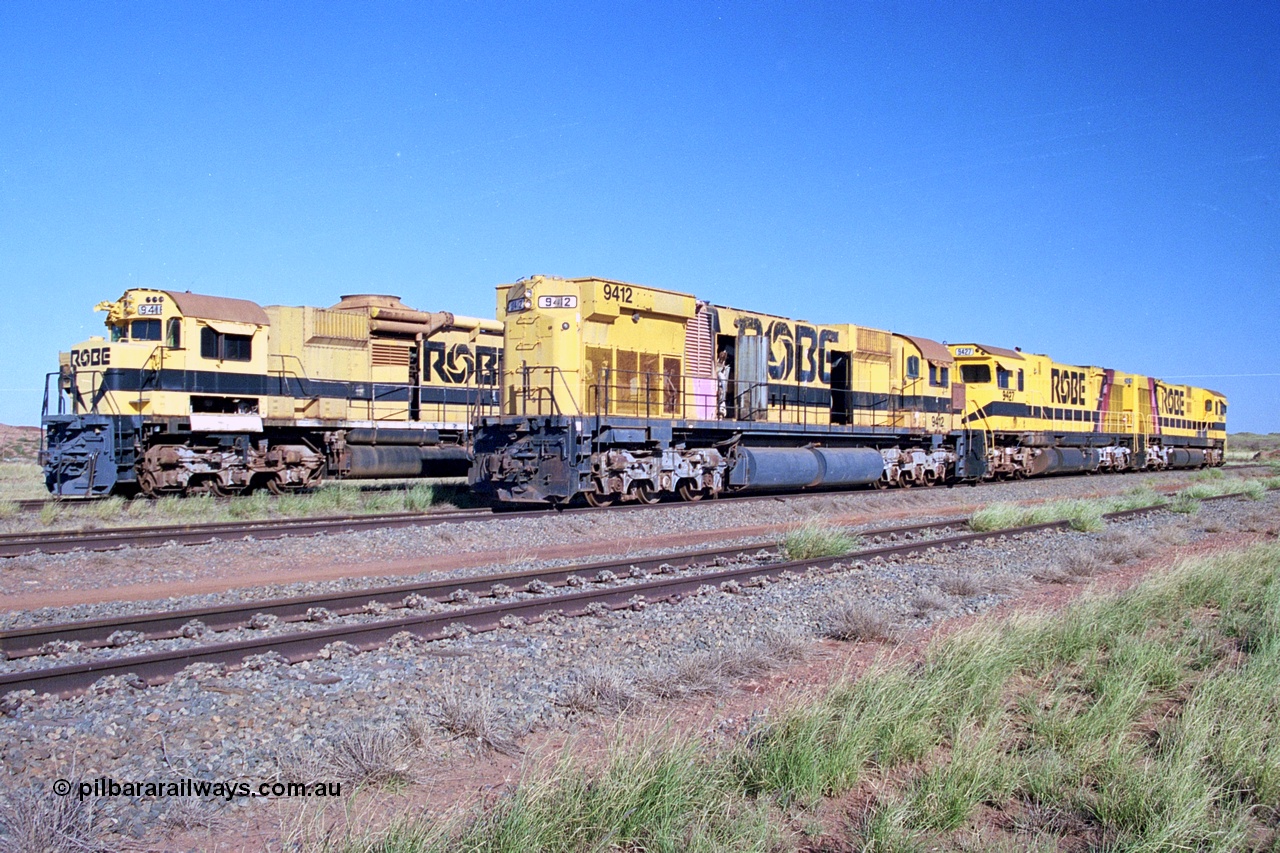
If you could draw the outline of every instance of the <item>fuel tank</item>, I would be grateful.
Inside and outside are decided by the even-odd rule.
[[[848,486],[872,483],[880,478],[883,471],[883,459],[879,451],[871,448],[741,448],[738,452],[738,460],[730,476],[731,486],[749,489],[793,489],[826,486]]]
[[[1100,455],[1096,449],[1071,447],[1050,447],[1043,450],[1032,460],[1029,473],[1033,476],[1091,471],[1097,470],[1101,460]]]
[[[385,445],[380,444],[376,446],[364,445],[349,445],[350,470],[345,476],[354,479],[436,477],[464,476],[471,462],[470,455],[465,448],[456,446],[431,447],[426,446]]]
[[[1171,448],[1167,451],[1168,467],[1173,468],[1197,468],[1206,465],[1206,455],[1204,450],[1198,449]]]

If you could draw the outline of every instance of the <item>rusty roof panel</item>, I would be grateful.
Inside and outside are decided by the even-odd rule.
[[[194,294],[188,291],[165,291],[173,300],[183,315],[199,319],[218,320],[269,326],[270,322],[266,313],[260,305],[247,300]]]
[[[917,347],[928,362],[940,365],[950,365],[955,361],[947,347],[935,341],[922,337],[900,334],[900,336],[910,341]]]

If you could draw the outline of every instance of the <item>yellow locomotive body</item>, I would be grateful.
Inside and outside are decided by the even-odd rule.
[[[1135,468],[1195,467],[1222,462],[1226,423],[1185,417],[1196,406],[1206,415],[1220,408],[1225,416],[1225,399],[1218,393],[1192,387],[1169,385],[1153,378],[1098,367],[1062,364],[1046,356],[971,343],[950,345],[958,367],[963,405],[956,405],[961,429],[981,431],[988,449],[988,476],[1019,477],[1070,471],[1117,471]]]
[[[955,465],[954,449],[940,447],[933,435],[951,431],[950,352],[934,341],[851,324],[817,324],[703,302],[688,294],[603,279],[566,279],[537,276],[498,289],[498,312],[506,327],[502,416],[487,419],[478,432],[473,483],[502,500],[569,500],[580,494],[593,504],[622,498],[653,500],[666,493],[693,499],[735,488],[934,483]],[[529,462],[555,453],[559,462]]]
[[[504,320],[506,356],[501,384],[502,412],[483,419],[476,432],[472,486],[501,501],[569,501],[580,495],[593,505],[626,498],[648,502],[672,493],[689,500],[736,489],[857,485],[904,486],[1069,472],[1221,464],[1226,400],[1211,392],[1104,369],[1060,364],[1045,356],[974,344],[943,345],[928,339],[849,324],[817,324],[712,304],[682,293],[605,279],[534,277],[498,289],[498,316]]]
[[[479,408],[497,405],[493,390],[501,357],[501,326],[498,322],[411,310],[394,296],[348,296],[332,308],[260,306],[251,301],[135,287],[114,302],[101,304],[109,337],[95,337],[61,355],[56,392],[46,392],[44,466],[47,485],[55,494],[84,496],[135,490],[150,494],[198,492],[231,493],[261,486],[277,491],[313,486],[326,474],[351,477],[447,475],[461,472],[468,463],[467,432]]]

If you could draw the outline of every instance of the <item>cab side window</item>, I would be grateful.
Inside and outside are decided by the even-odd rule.
[[[929,369],[929,385],[936,387],[947,387],[949,383],[949,368],[930,364]]]
[[[215,360],[219,358],[219,335],[215,330],[206,326],[201,328],[201,357],[207,359]]]
[[[907,366],[907,370],[906,374],[908,378],[917,379],[920,377],[920,361],[918,356],[909,356],[906,362]]]
[[[172,348],[181,348],[182,344],[181,335],[181,318],[174,317],[167,320],[166,335],[166,346]]]
[[[1008,389],[1010,386],[1011,371],[1009,371],[997,366],[997,383],[999,388]]]
[[[252,357],[252,336],[221,333],[209,327],[201,327],[201,358],[215,360],[250,361]]]
[[[223,356],[225,360],[242,361],[250,361],[252,357],[251,352],[252,337],[247,335],[226,334],[219,336],[223,338]]]

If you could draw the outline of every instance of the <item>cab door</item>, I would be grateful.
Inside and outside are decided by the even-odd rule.
[[[737,338],[734,368],[735,395],[738,418],[742,420],[765,420],[768,413],[768,378],[769,337],[762,335],[741,335]]]
[[[963,418],[966,402],[966,394],[965,385],[961,382],[955,381],[951,387],[951,410],[953,414]]]

